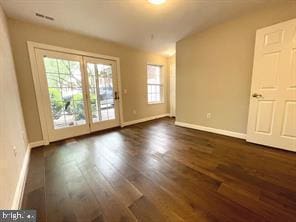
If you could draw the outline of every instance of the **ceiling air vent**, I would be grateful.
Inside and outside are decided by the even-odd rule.
[[[54,18],[49,16],[44,15],[39,13],[35,13],[36,16],[42,18],[42,19],[46,19],[52,21],[54,21]]]

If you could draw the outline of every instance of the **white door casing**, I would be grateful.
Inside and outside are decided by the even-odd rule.
[[[295,19],[257,30],[256,34],[256,38],[253,71],[250,102],[247,135],[247,141],[292,151],[296,151],[296,19]]]
[[[176,64],[174,61],[171,65],[170,63],[170,115],[171,117],[175,117],[176,115],[176,111],[175,113],[176,107]]]

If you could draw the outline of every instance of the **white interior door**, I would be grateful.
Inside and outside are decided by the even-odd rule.
[[[87,87],[88,89],[87,94],[89,107],[90,125],[91,131],[95,131],[118,126],[120,125],[119,112],[119,97],[117,76],[116,63],[110,60],[100,59],[88,57],[84,57],[84,65],[88,81],[87,82]]]
[[[42,101],[41,101],[45,111],[45,120],[47,128],[49,142],[85,134],[90,132],[89,126],[88,107],[86,97],[86,90],[83,67],[83,61],[82,56],[39,49],[35,49],[39,80],[40,84]]]
[[[258,30],[256,36],[256,40],[252,82],[250,103],[247,136],[247,141],[293,151],[296,151],[296,19],[288,21]]]

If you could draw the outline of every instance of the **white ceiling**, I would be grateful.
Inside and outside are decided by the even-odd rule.
[[[35,23],[45,24],[51,26],[81,33],[87,35],[109,40],[152,52],[168,55],[174,52],[176,42],[194,31],[199,31],[207,27],[239,14],[246,10],[262,6],[268,3],[282,0],[168,0],[165,4],[158,6],[152,5],[145,0],[0,0],[6,14],[10,17]],[[54,17],[54,21],[43,19],[35,16],[35,12]]]

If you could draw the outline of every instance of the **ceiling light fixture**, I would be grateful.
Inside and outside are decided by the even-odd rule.
[[[165,0],[148,0],[149,3],[156,5],[160,5],[165,3],[167,1]]]

